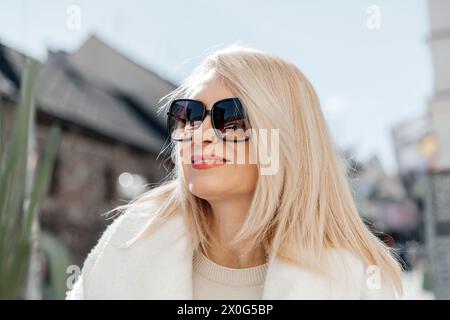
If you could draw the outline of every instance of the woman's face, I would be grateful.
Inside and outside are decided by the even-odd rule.
[[[208,114],[199,128],[197,128],[194,137],[191,141],[179,142],[180,152],[182,163],[184,179],[191,193],[204,200],[225,200],[229,198],[241,196],[252,196],[255,189],[258,177],[258,168],[254,161],[250,161],[250,154],[249,141],[233,142],[224,141],[216,136],[211,123],[211,118]],[[227,98],[236,97],[216,73],[211,72],[201,83],[190,98],[202,101],[209,110],[216,101]],[[200,157],[210,156],[212,155],[226,159],[225,163],[217,165],[211,165],[202,162]],[[192,157],[197,157],[201,160],[192,163]]]

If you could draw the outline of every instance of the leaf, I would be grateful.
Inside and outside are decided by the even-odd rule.
[[[27,174],[28,150],[30,136],[34,127],[35,111],[34,98],[39,70],[39,62],[29,59],[26,64],[21,85],[19,102],[14,111],[13,126],[6,146],[0,141],[1,150],[5,152],[0,158],[0,291],[0,298],[18,298],[23,290],[27,274],[32,247],[31,226],[39,210],[39,204],[47,192],[50,178],[61,135],[60,129],[56,127],[51,128],[45,150],[40,158],[32,181]],[[30,197],[26,200],[27,184],[33,181]],[[0,114],[0,131],[2,131],[4,115]]]
[[[30,199],[25,220],[23,224],[22,235],[24,237],[29,236],[31,229],[32,222],[39,208],[38,205],[47,192],[54,165],[54,160],[55,160],[59,144],[61,133],[60,128],[53,126],[50,131],[45,151],[41,162],[40,160],[36,171],[35,182],[30,198]]]

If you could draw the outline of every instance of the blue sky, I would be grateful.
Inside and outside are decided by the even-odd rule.
[[[357,159],[363,160],[377,154],[388,172],[394,172],[396,168],[390,129],[399,122],[425,115],[428,100],[432,95],[432,60],[426,42],[429,32],[426,0],[386,0],[368,1],[364,0],[268,1],[208,1],[204,0],[178,1],[94,1],[40,1],[0,0],[0,41],[40,60],[45,60],[47,48],[75,51],[93,32],[121,52],[172,81],[180,81],[208,53],[221,46],[238,41],[244,44],[275,53],[295,63],[306,75],[316,88],[334,140],[340,148],[353,148]],[[81,27],[78,31],[67,28],[67,7],[76,4],[81,10]],[[368,17],[367,8],[374,4],[381,10],[380,30],[369,30],[366,25]]]

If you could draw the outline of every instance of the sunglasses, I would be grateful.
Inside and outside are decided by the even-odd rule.
[[[199,128],[201,124],[208,114],[211,116],[212,126],[218,138],[227,141],[237,142],[249,140],[250,136],[250,128],[243,105],[238,98],[227,98],[215,102],[210,111],[206,107],[202,101],[191,99],[176,99],[171,104],[168,112],[167,127],[168,133],[172,140],[177,141],[187,141],[192,139],[195,129]]]

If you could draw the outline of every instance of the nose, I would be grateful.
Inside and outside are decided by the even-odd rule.
[[[199,127],[194,130],[194,138],[193,140],[195,144],[203,144],[212,143],[217,141],[217,137],[214,131],[214,129],[212,125],[212,119],[210,115],[208,114],[203,121]]]

